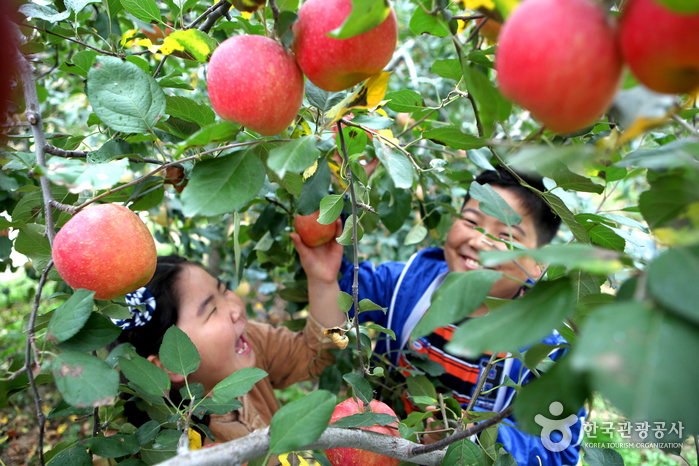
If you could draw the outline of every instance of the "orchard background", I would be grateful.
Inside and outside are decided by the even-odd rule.
[[[682,437],[665,435],[663,442],[685,441],[682,451],[624,450],[584,448],[587,464],[696,464],[699,327],[699,148],[696,95],[656,94],[640,86],[626,70],[610,111],[599,122],[574,134],[553,134],[500,95],[493,63],[497,44],[480,36],[475,19],[502,20],[516,7],[516,0],[402,1],[394,3],[399,25],[399,41],[387,72],[352,90],[330,94],[306,82],[304,103],[292,127],[276,137],[262,137],[233,123],[221,121],[211,109],[206,87],[207,61],[217,44],[235,34],[273,35],[288,47],[299,0],[277,0],[252,13],[242,13],[224,0],[213,4],[194,0],[12,0],[1,5],[12,20],[0,28],[3,52],[0,85],[9,84],[9,103],[1,102],[0,163],[0,265],[3,275],[0,381],[2,461],[65,465],[92,464],[91,456],[109,458],[110,464],[156,464],[181,452],[180,464],[212,464],[218,458],[252,460],[273,453],[310,450],[352,443],[409,460],[416,453],[409,441],[424,428],[424,416],[412,414],[400,423],[405,449],[392,451],[356,429],[324,429],[334,404],[350,394],[369,399],[379,394],[391,399],[394,375],[370,356],[372,339],[382,337],[381,329],[364,327],[360,339],[366,369],[359,363],[356,335],[315,385],[280,392],[284,406],[272,422],[271,435],[190,453],[180,437],[192,405],[200,412],[227,412],[250,386],[251,374],[233,374],[221,398],[203,401],[201,388],[188,386],[184,406],[170,407],[157,395],[168,385],[152,365],[129,374],[129,385],[119,384],[116,369],[119,356],[140,363],[128,347],[104,350],[120,333],[106,318],[128,314],[122,300],[94,301],[89,293],[69,289],[51,266],[51,238],[74,211],[94,202],[121,203],[139,214],[152,231],[160,254],[175,252],[201,262],[247,300],[249,317],[301,329],[307,300],[306,281],[288,234],[296,214],[324,213],[327,219],[348,216],[342,239],[348,260],[360,259],[405,260],[421,247],[440,246],[475,174],[494,165],[535,169],[547,177],[547,191],[540,194],[565,223],[552,245],[531,254],[548,266],[546,277],[530,294],[480,322],[479,327],[458,341],[465,348],[510,351],[542,376],[520,390],[514,409],[522,428],[540,434],[533,415],[547,412],[552,400],[563,403],[565,417],[586,401],[592,419],[683,422]],[[421,464],[513,464],[496,444],[492,426],[477,445],[467,439],[453,440],[446,455],[434,454]],[[566,358],[546,372],[548,349],[536,344],[523,355],[517,351],[556,328],[573,347]],[[388,11],[382,1],[354,0],[350,36],[370,27]],[[119,392],[135,394],[149,407],[154,421],[138,429],[124,421]],[[405,381],[422,403],[439,401],[431,380],[435,369],[427,365]],[[195,367],[199,356],[173,332],[160,349]],[[472,306],[457,285],[440,293],[444,310]],[[496,196],[486,190],[476,196],[493,215],[510,222]],[[339,166],[337,120],[342,125],[352,176]],[[114,85],[133,98],[116,109],[104,103]],[[677,11],[699,12],[696,0],[662,0]],[[487,264],[510,259],[521,251],[489,254]],[[80,368],[80,377],[70,377],[58,370],[64,362]],[[450,324],[448,313],[434,312],[430,325]],[[617,16],[621,2],[601,2],[610,16]],[[312,456],[323,465],[325,460],[319,449]],[[354,219],[359,235],[353,242]]]

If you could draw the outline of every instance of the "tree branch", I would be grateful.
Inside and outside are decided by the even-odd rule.
[[[46,418],[43,412],[41,404],[42,400],[35,382],[32,367],[32,349],[35,336],[34,331],[35,323],[43,289],[49,272],[53,265],[53,260],[49,260],[41,275],[37,289],[33,308],[30,315],[25,353],[25,367],[29,383],[32,391],[39,424],[39,437],[37,446],[40,456],[40,462],[42,466],[45,464],[43,452],[43,448],[44,430],[46,422]]]
[[[362,377],[364,377],[368,369],[364,364],[363,359],[358,317],[359,313],[358,286],[359,265],[358,256],[357,213],[357,201],[353,183],[353,179],[343,132],[341,120],[337,122],[338,133],[340,140],[341,150],[344,160],[352,204],[352,211],[353,233],[352,231],[354,273],[352,286],[355,314],[352,323],[356,332],[358,351]]]
[[[49,154],[55,156],[65,158],[87,158],[88,155],[95,151],[80,151],[76,150],[72,151],[67,151],[56,147],[47,143],[44,147],[44,151]],[[143,158],[139,159],[133,158],[128,158],[129,161],[135,163],[142,163],[159,164],[163,161],[158,159],[152,158]]]
[[[299,450],[310,450],[336,448],[359,448],[413,463],[429,466],[439,466],[446,452],[436,451],[418,455],[412,452],[416,444],[404,439],[359,429],[348,429],[328,428],[317,441]],[[256,459],[265,457],[269,450],[269,428],[264,428],[256,431],[245,437],[217,446],[200,450],[194,450],[170,459],[160,464],[166,466],[238,466]]]
[[[217,9],[223,5],[229,2],[226,0],[220,0],[220,1],[211,6],[206,10],[197,18],[188,25],[183,28],[183,30],[190,29],[197,26],[201,21],[207,17]]]
[[[30,28],[38,31],[47,33],[78,44],[82,46],[102,54],[123,59],[125,55],[112,52],[101,49],[97,47],[92,46],[86,43],[79,40],[56,33],[45,29],[41,29],[30,25],[25,23],[24,22],[21,26]]]

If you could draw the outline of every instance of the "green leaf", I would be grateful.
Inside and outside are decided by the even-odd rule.
[[[345,221],[343,232],[340,237],[336,238],[337,242],[345,246],[353,244],[353,236],[354,228],[352,220],[352,216]],[[358,227],[357,236],[357,241],[361,241],[363,237],[364,231],[360,223],[357,223]]]
[[[359,413],[341,418],[330,424],[330,427],[339,428],[349,428],[370,427],[376,425],[384,426],[395,423],[399,420],[394,416],[382,413],[366,412],[364,413]]]
[[[113,130],[128,133],[145,133],[152,130],[160,116],[165,115],[166,105],[164,93],[156,81],[137,66],[114,57],[100,56],[96,58],[97,66],[91,69],[88,74],[87,96],[94,111],[101,121]]]
[[[412,197],[409,191],[401,189],[390,188],[383,196],[377,210],[381,221],[390,232],[394,233],[401,228],[411,212]]]
[[[373,390],[370,384],[361,376],[357,374],[353,373],[348,373],[343,376],[344,380],[351,386],[356,397],[365,405],[369,405],[373,397]]]
[[[425,109],[425,105],[422,96],[415,91],[407,90],[402,90],[388,93],[384,98],[388,100],[387,107],[396,112],[408,112],[408,113]]]
[[[683,139],[674,141],[656,148],[648,149],[638,149],[627,154],[624,159],[616,163],[614,166],[623,167],[646,168],[661,172],[670,169],[691,166],[695,165],[699,151],[699,142],[695,142],[690,139]],[[674,99],[670,102],[674,105]]]
[[[461,356],[472,356],[486,351],[501,352],[515,352],[526,346],[547,336],[573,313],[574,297],[570,280],[564,278],[548,282],[540,282],[529,291],[524,297],[510,302],[482,317],[466,321],[454,334],[452,340],[447,346],[448,351]]]
[[[20,231],[14,243],[15,250],[19,253],[28,256],[32,261],[32,265],[38,273],[42,273],[48,263],[51,259],[51,248],[47,237],[43,236],[44,229],[41,225],[33,224],[29,224],[20,228]],[[48,276],[51,280],[62,280],[53,267]]]
[[[323,390],[317,390],[282,407],[272,418],[270,430],[270,454],[279,454],[299,449],[317,440],[327,428],[336,404],[336,396],[327,391]]]
[[[108,437],[95,437],[91,438],[87,441],[87,445],[93,453],[103,458],[115,458],[137,454],[140,449],[140,446],[135,435],[130,435],[116,434]]]
[[[696,279],[699,275],[699,246],[671,248],[651,263],[648,269],[648,290],[652,297],[672,312],[699,325],[699,289],[696,285]]]
[[[605,187],[594,183],[588,178],[584,177],[572,172],[566,168],[558,168],[553,171],[552,176],[557,185],[564,190],[570,190],[596,193],[601,195],[604,191]]]
[[[686,431],[693,432],[699,430],[699,412],[687,409],[685,400],[694,396],[697,375],[694,355],[699,354],[699,328],[669,313],[653,308],[652,303],[629,301],[601,307],[589,316],[581,330],[576,347],[571,355],[573,369],[590,373],[591,389],[597,390],[632,421],[666,422],[669,427],[673,423],[681,422]],[[663,436],[663,442],[681,441],[674,433]],[[677,370],[681,366],[688,370]]]
[[[468,439],[466,439],[450,444],[443,460],[442,461],[442,466],[485,466],[485,456],[482,450],[472,441]]]
[[[379,138],[374,138],[373,143],[377,156],[387,171],[393,182],[396,188],[403,189],[408,189],[412,188],[413,182],[413,168],[407,156],[399,151],[395,151],[392,147],[384,144]]]
[[[48,338],[53,341],[60,342],[67,340],[78,333],[89,319],[94,306],[94,298],[95,292],[83,289],[79,289],[65,302],[54,312],[47,330]]]
[[[98,150],[88,153],[87,158],[87,163],[95,164],[106,163],[118,158],[121,158],[127,155],[131,155],[135,154],[131,144],[124,140],[120,139],[112,139],[103,144]]]
[[[50,463],[51,466],[93,466],[93,462],[91,456],[87,453],[85,445],[80,444],[75,444],[54,456]]]
[[[30,3],[20,6],[18,11],[28,18],[41,19],[53,23],[65,20],[71,15],[71,10],[66,8],[66,11],[60,13],[52,7]]]
[[[651,229],[663,226],[676,218],[686,210],[689,204],[699,201],[699,185],[690,177],[675,173],[659,176],[656,180],[650,181],[651,189],[641,193],[639,200],[639,207],[641,212]]]
[[[404,243],[406,246],[419,243],[427,236],[428,232],[427,228],[420,223],[413,226],[406,236]]]
[[[353,304],[353,297],[347,293],[341,291],[338,296],[338,304],[341,310],[346,313],[350,310]]]
[[[336,39],[347,39],[367,32],[383,23],[389,15],[391,11],[390,4],[382,1],[368,0],[352,0],[352,9],[350,14],[345,20],[341,26],[329,32],[327,35]]]
[[[147,23],[155,22],[160,23],[161,19],[161,15],[159,9],[153,0],[121,0],[121,3],[124,9],[138,19]]]
[[[589,243],[590,240],[583,226],[576,222],[573,214],[559,197],[549,192],[543,193],[543,197],[549,202],[556,213],[569,228],[577,240],[582,243]]]
[[[603,449],[586,446],[583,446],[584,451],[583,462],[590,466],[624,466],[624,460],[620,453],[611,448],[605,448]]]
[[[157,435],[160,431],[160,426],[158,422],[154,420],[149,420],[144,424],[136,431],[135,435],[139,444],[143,446],[151,442]]]
[[[186,376],[192,373],[198,369],[201,363],[201,359],[196,347],[184,331],[173,325],[165,332],[159,352],[160,360],[165,368],[171,372]]]
[[[486,145],[486,141],[476,136],[465,134],[457,126],[449,126],[425,131],[422,135],[424,139],[428,139],[438,144],[456,149],[469,150],[482,148]]]
[[[265,172],[263,164],[251,151],[247,150],[198,163],[193,170],[187,188],[182,194],[183,212],[186,217],[197,215],[212,216],[235,211],[241,208],[254,198],[264,184]]]
[[[431,15],[424,9],[430,10],[432,3],[430,2],[421,2],[423,5],[418,5],[410,20],[409,26],[412,33],[418,36],[426,33],[437,37],[444,38],[450,36],[450,30],[448,25],[439,14]]]
[[[230,122],[224,121],[220,122],[217,122],[200,130],[178,145],[178,155],[182,154],[187,148],[198,146],[204,146],[214,142],[222,141],[225,142],[234,140],[240,130],[240,126]]]
[[[427,377],[421,375],[408,377],[407,376],[406,381],[408,388],[411,397],[427,397],[433,399],[437,399],[437,394],[434,386]]]
[[[517,225],[522,221],[522,217],[488,184],[483,185],[473,182],[469,188],[469,195],[480,202],[480,210],[485,214],[495,218],[508,225]]]
[[[374,116],[365,114],[363,115],[359,115],[352,119],[352,122],[363,126],[364,127],[375,130],[381,130],[390,128],[394,123],[393,119],[379,116]]]
[[[346,92],[334,93],[320,89],[308,80],[306,80],[305,87],[305,94],[310,104],[318,108],[323,114],[340,102],[346,97]]]
[[[215,114],[211,108],[203,104],[198,103],[193,100],[186,97],[176,96],[166,96],[166,113],[186,121],[194,122],[201,126],[205,126],[214,123],[215,119]]]
[[[54,356],[52,367],[53,376],[57,387],[66,402],[77,407],[96,407],[110,405],[114,402],[119,382],[119,376],[117,371],[113,370],[103,361],[91,355],[80,352],[69,351]]]
[[[149,395],[156,397],[163,397],[170,388],[171,384],[169,376],[165,371],[141,356],[135,355],[132,360],[122,357],[118,357],[119,368],[129,381],[136,385]]]
[[[482,123],[484,134],[480,135],[487,138],[491,135],[496,121],[505,121],[508,119],[512,109],[512,105],[509,101],[505,100],[486,75],[475,68],[468,65],[465,59],[462,64],[462,70],[464,74],[464,81],[469,92],[476,102],[476,106]]]
[[[87,351],[93,351],[104,347],[116,340],[121,333],[122,329],[114,324],[109,318],[97,313],[91,313],[86,323],[82,326],[82,330],[70,338],[62,342],[59,346],[62,350]]]
[[[492,267],[522,257],[529,256],[540,262],[546,263],[550,265],[560,265],[572,269],[579,269],[594,273],[613,273],[622,269],[622,264],[619,260],[619,254],[606,250],[583,244],[575,243],[559,245],[547,246],[541,249],[535,250],[493,251],[482,251],[479,257],[484,267]]]
[[[358,303],[359,307],[359,311],[361,312],[365,312],[381,310],[385,313],[386,309],[368,299],[363,299]]]
[[[326,225],[334,223],[339,217],[343,208],[343,195],[336,195],[332,194],[324,197],[320,204],[320,214],[318,219],[318,223]]]
[[[476,310],[483,302],[495,281],[501,278],[502,274],[496,271],[483,269],[464,273],[453,272],[448,274],[444,282],[437,288],[432,296],[430,307],[411,333],[412,340],[431,334],[436,328],[459,322]]]
[[[179,52],[186,58],[198,61],[204,63],[208,61],[211,55],[218,45],[217,41],[203,32],[195,28],[174,31],[165,38],[161,49],[161,53],[168,54],[172,54],[175,52]]]
[[[552,417],[556,419],[564,419],[571,415],[576,416],[591,393],[588,388],[585,375],[571,368],[569,356],[555,362],[554,366],[540,377],[523,386],[517,397],[515,404],[515,416],[521,429],[530,434],[537,436],[542,435],[542,426],[536,422],[537,416]],[[550,409],[553,403],[560,403],[563,409],[561,413],[554,416]]]
[[[256,383],[268,375],[266,372],[258,368],[244,368],[235,372],[219,383],[214,387],[213,394],[214,401],[218,403],[226,403],[249,392]]]
[[[239,409],[243,406],[241,402],[235,399],[226,403],[218,403],[214,400],[210,398],[205,398],[201,403],[195,410],[195,414],[202,411],[207,412],[214,414],[224,415],[235,410]]]
[[[431,67],[431,71],[436,74],[444,78],[451,79],[457,81],[461,80],[463,74],[460,63],[458,59],[448,59],[444,60],[436,60]]]
[[[38,222],[38,218],[43,215],[43,192],[39,189],[28,193],[22,197],[12,211],[11,217],[14,222],[22,222],[31,223]],[[51,193],[54,199],[58,202],[73,205],[78,199],[78,194],[69,193],[66,187],[51,185]],[[50,248],[47,253],[51,255]]]
[[[93,189],[98,190],[109,189],[118,183],[120,179],[128,169],[128,161],[125,159],[109,163],[94,164],[86,163],[80,160],[72,159],[61,159],[54,157],[49,160],[47,167],[47,176],[52,183],[59,185],[66,186],[70,192],[77,193],[87,190]]]
[[[394,341],[396,339],[395,332],[389,329],[387,329],[377,324],[373,323],[363,324],[363,328],[375,330],[384,333],[391,337]]]
[[[300,215],[309,215],[320,209],[320,202],[328,193],[328,187],[331,182],[331,177],[329,165],[327,160],[324,158],[318,161],[318,165],[315,173],[303,183],[303,188],[300,195],[298,204],[296,205],[297,211]]]
[[[593,227],[587,231],[588,234],[592,243],[608,249],[620,252],[624,252],[626,241],[610,229],[603,225],[593,225]]]
[[[267,163],[269,167],[282,179],[287,171],[294,173],[300,173],[312,165],[319,156],[321,152],[317,149],[314,135],[305,136],[284,144],[270,151]]]
[[[359,128],[348,126],[346,126],[342,129],[348,156],[351,156],[355,154],[360,154],[364,152],[367,144],[367,133]],[[336,136],[336,142],[339,154],[343,156],[341,149],[341,143],[339,133]]]
[[[78,52],[72,57],[71,64],[63,63],[59,69],[72,73],[74,73],[86,78],[91,67],[92,67],[97,56],[97,52],[90,50],[84,50]]]

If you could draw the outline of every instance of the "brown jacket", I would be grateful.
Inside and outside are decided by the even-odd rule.
[[[211,415],[209,427],[216,441],[221,443],[245,436],[255,430],[269,426],[272,418],[280,407],[273,389],[281,389],[298,382],[319,376],[323,370],[333,362],[334,358],[325,348],[337,348],[323,333],[325,329],[309,315],[305,329],[299,332],[294,332],[284,327],[275,328],[268,324],[249,322],[246,332],[246,336],[256,354],[256,366],[270,374],[257,383],[250,392],[239,399],[244,407],[224,415]]]

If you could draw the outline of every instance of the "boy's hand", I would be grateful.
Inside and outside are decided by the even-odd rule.
[[[326,243],[316,247],[309,247],[305,245],[297,233],[293,232],[290,235],[295,247],[299,254],[301,263],[307,275],[309,281],[332,282],[337,282],[337,276],[342,262],[343,248],[336,240],[332,240]],[[339,218],[335,223],[336,230],[335,235],[336,238],[342,234],[342,224]]]

